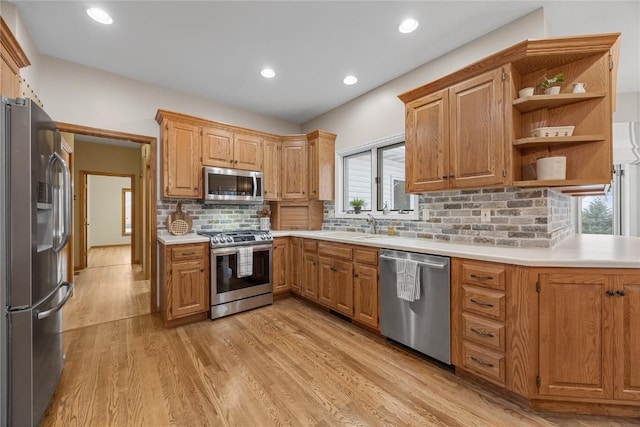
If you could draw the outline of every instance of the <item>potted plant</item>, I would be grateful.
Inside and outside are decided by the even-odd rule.
[[[353,207],[355,213],[358,214],[360,213],[362,208],[365,206],[365,202],[363,199],[359,198],[354,198],[349,202],[351,207]]]
[[[543,89],[545,94],[558,94],[560,91],[560,84],[564,83],[565,73],[561,72],[549,78],[544,74],[542,81],[536,86],[540,89]]]

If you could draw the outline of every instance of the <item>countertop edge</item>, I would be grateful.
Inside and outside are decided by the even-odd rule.
[[[474,245],[468,245],[445,242],[433,242],[426,239],[396,237],[383,235],[379,238],[368,238],[364,241],[358,238],[338,237],[323,234],[331,231],[272,231],[273,238],[282,237],[298,237],[373,247],[408,251],[454,257],[493,262],[530,267],[548,268],[558,267],[632,269],[640,269],[640,256],[635,261],[616,258],[612,255],[597,258],[583,255],[578,249],[568,250],[560,247],[552,248],[516,248]],[[640,254],[640,238],[638,238],[638,253]],[[392,239],[402,239],[403,243],[393,241]],[[499,253],[502,251],[508,251],[509,255]]]

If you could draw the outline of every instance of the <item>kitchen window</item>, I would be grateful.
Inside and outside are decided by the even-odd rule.
[[[602,234],[632,236],[640,236],[640,165],[634,164],[619,164],[615,166],[615,171],[611,185],[605,194],[593,196],[576,197],[574,208],[574,221],[577,233],[586,234]]]
[[[350,204],[353,199],[361,199],[365,202],[362,211],[380,218],[387,218],[418,219],[417,207],[418,203],[418,196],[405,194],[405,154],[404,133],[362,146],[345,150],[338,152],[338,188],[336,193],[340,195],[336,201],[336,217],[346,217],[361,218],[363,214],[356,214]]]

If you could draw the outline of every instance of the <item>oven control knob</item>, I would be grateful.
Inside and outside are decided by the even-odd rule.
[[[220,243],[220,240],[218,236],[213,236],[212,239],[213,243],[216,244]]]
[[[265,240],[271,240],[272,238],[272,237],[271,233],[267,233],[265,236]]]
[[[229,236],[226,237],[226,242],[231,243],[233,243],[234,240],[233,237]]]

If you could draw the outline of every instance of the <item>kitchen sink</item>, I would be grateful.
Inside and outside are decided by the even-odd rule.
[[[351,239],[357,240],[378,239],[383,238],[387,238],[390,236],[378,234],[369,234],[354,232],[331,232],[329,233],[324,233],[323,236],[329,237]]]

